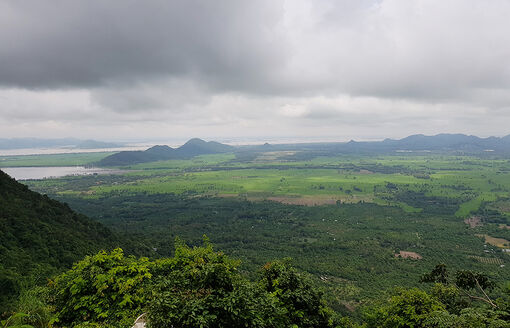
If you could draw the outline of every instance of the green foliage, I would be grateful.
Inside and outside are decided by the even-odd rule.
[[[470,271],[472,270],[461,270],[456,272],[455,283],[458,287],[468,290],[480,288],[484,290],[492,290],[495,286],[494,282],[492,282],[486,274]]]
[[[292,267],[291,267],[288,261],[278,261],[266,264],[263,268],[262,273],[262,277],[259,282],[262,288],[278,299],[279,302],[286,311],[286,320],[284,324],[285,327],[327,327],[333,325],[332,315],[331,311],[326,307],[322,298],[322,293],[317,290],[310,279]]]
[[[430,283],[435,282],[444,284],[448,282],[448,272],[445,264],[439,264],[429,273],[427,273],[421,276],[420,282],[428,282]]]
[[[407,290],[400,290],[397,295],[390,298],[387,305],[384,305],[376,309],[375,313],[370,314],[369,318],[369,327],[385,327],[389,328],[408,327],[426,327],[425,322],[435,311],[445,311],[445,306],[432,296],[419,289],[415,288]]]
[[[158,328],[177,327],[333,327],[333,312],[325,306],[322,296],[308,278],[299,273],[286,262],[269,263],[264,267],[259,283],[249,281],[238,271],[239,261],[233,260],[222,253],[214,251],[206,238],[205,246],[190,248],[178,239],[174,256],[152,262],[144,258],[126,257],[119,248],[110,253],[102,252],[94,256],[90,256],[79,262],[70,270],[56,278],[50,285],[50,303],[56,310],[54,322],[59,326],[72,327],[106,327],[128,326],[140,313],[145,313],[149,326]]]
[[[510,172],[507,159],[499,159],[437,154],[399,154],[395,156],[367,156],[312,153],[300,148],[296,154],[261,149],[246,156],[237,154],[205,155],[188,160],[167,160],[136,165],[136,170],[119,175],[74,177],[24,182],[32,187],[69,203],[71,207],[96,219],[118,233],[136,237],[146,245],[143,255],[157,257],[171,254],[171,242],[175,236],[181,236],[193,244],[198,244],[203,234],[210,235],[216,245],[228,254],[244,260],[241,270],[252,272],[269,259],[288,257],[295,258],[297,267],[318,277],[326,277],[325,284],[331,284],[328,299],[335,303],[331,306],[346,313],[365,301],[379,297],[395,285],[410,287],[416,286],[418,276],[437,262],[446,262],[451,268],[486,272],[498,280],[510,279],[510,271],[499,268],[495,263],[508,265],[509,256],[496,247],[484,247],[484,241],[475,235],[485,234],[510,240],[510,229],[502,229],[492,222],[506,223],[503,213],[510,206],[501,197],[507,197],[510,190]],[[488,206],[472,203],[474,199],[487,199],[488,194],[500,199],[498,206],[479,214],[484,225],[469,229],[455,214],[463,204],[471,204],[463,216]],[[422,260],[395,259],[394,254],[400,251],[413,251],[423,256]],[[264,201],[272,199],[291,203],[332,204],[307,208]],[[356,291],[341,297],[331,293],[338,288]]]
[[[432,313],[424,322],[424,327],[437,328],[506,328],[510,327],[510,322],[507,320],[501,319],[501,313],[496,311],[479,308],[465,308],[458,315],[449,313],[446,311],[440,311]]]
[[[497,309],[497,306],[489,296],[488,292],[494,289],[496,285],[486,274],[469,270],[457,270],[455,277],[451,282],[448,278],[448,271],[445,264],[439,264],[429,273],[423,275],[420,280],[422,282],[436,282],[433,290],[437,297],[452,310],[456,313],[468,306],[468,301],[482,301]],[[462,296],[468,299],[462,299]]]
[[[462,297],[461,292],[458,287],[449,284],[435,283],[430,292],[438,301],[445,305],[445,309],[449,312],[455,314],[459,314],[462,309],[469,307],[470,303],[466,298]]]
[[[152,263],[146,258],[136,258],[132,256],[124,256],[122,249],[116,249],[110,253],[103,251],[93,256],[88,256],[83,260],[74,265],[72,269],[59,276],[50,284],[51,290],[50,302],[57,309],[55,321],[60,325],[71,326],[76,323],[93,322],[112,324],[130,324],[139,315],[146,300],[146,283],[152,277],[151,270]]]
[[[155,269],[160,277],[148,305],[148,321],[150,326],[159,328],[170,327],[266,327],[279,326],[279,315],[283,315],[282,310],[278,308],[275,300],[242,277],[237,270],[238,262],[230,259],[221,252],[214,252],[211,245],[206,242],[206,247],[197,247],[191,248],[178,241],[176,244],[175,257],[158,261]]]
[[[54,320],[51,307],[45,302],[48,297],[48,288],[44,287],[33,287],[35,288],[23,291],[20,295],[16,309],[19,312],[26,314],[23,318],[22,322],[36,328],[49,328]]]
[[[23,323],[24,319],[29,315],[24,313],[18,312],[19,313],[15,313],[6,319],[1,321],[0,322],[0,327],[3,328],[35,328],[31,326]]]
[[[116,238],[109,229],[90,219],[71,210],[67,205],[31,191],[24,185],[16,182],[0,170],[0,312],[11,309],[15,303],[14,299],[24,286],[45,283],[47,278],[62,270],[71,266],[73,262],[90,253],[96,252],[102,248],[109,248],[116,242]]]
[[[365,203],[322,206],[307,206],[287,205],[274,202],[256,202],[227,198],[192,197],[168,194],[111,194],[106,197],[97,199],[61,198],[77,210],[95,218],[117,232],[135,236],[149,246],[145,254],[155,258],[172,254],[172,242],[175,236],[180,236],[192,245],[199,245],[203,234],[210,236],[214,244],[228,255],[243,260],[240,270],[250,273],[250,279],[256,279],[255,272],[269,260],[285,257],[292,257],[297,268],[312,274],[314,279],[325,288],[326,297],[334,309],[346,314],[368,300],[382,297],[386,290],[395,286],[417,287],[419,277],[439,262],[445,262],[451,270],[470,269],[487,273],[501,281],[510,279],[510,271],[491,265],[473,261],[468,255],[484,256],[484,243],[462,221],[452,217],[431,215],[427,213],[409,214],[398,208]],[[400,250],[416,252],[423,256],[422,260],[395,258],[394,254]],[[503,261],[510,256],[500,252],[494,255]]]

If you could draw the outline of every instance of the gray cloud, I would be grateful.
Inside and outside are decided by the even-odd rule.
[[[3,45],[0,55],[0,83],[6,86],[34,88],[60,88],[97,86],[110,82],[128,83],[155,77],[178,76],[195,76],[199,79],[222,80],[224,84],[243,84],[257,76],[260,67],[276,69],[281,65],[281,54],[283,43],[274,32],[282,10],[271,1],[248,1],[228,0],[216,2],[206,1],[138,1],[134,0],[90,1],[14,1],[4,1],[0,8],[0,39]],[[248,74],[251,79],[243,79]]]
[[[108,138],[111,126],[131,136],[130,129],[140,131],[140,135],[162,136],[168,131],[192,134],[205,134],[344,135],[348,134],[397,137],[412,133],[462,132],[486,135],[508,133],[505,122],[510,114],[510,2],[503,0],[484,1],[472,0],[260,0],[185,1],[89,0],[5,0],[0,3],[0,129],[5,136],[29,133],[31,125],[36,134],[49,126],[60,134],[73,133],[78,125],[85,131]]]

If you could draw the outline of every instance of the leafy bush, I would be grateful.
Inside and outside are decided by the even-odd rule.
[[[262,288],[278,300],[279,305],[285,310],[284,323],[284,327],[328,327],[333,325],[332,311],[327,308],[322,298],[322,294],[315,288],[310,280],[291,266],[288,260],[284,260],[266,264],[263,268],[261,279],[259,283]]]
[[[163,328],[170,327],[333,327],[331,312],[324,304],[321,293],[317,292],[310,280],[292,268],[288,262],[276,262],[267,264],[262,271],[259,283],[250,282],[237,271],[240,262],[229,258],[221,252],[214,251],[212,246],[206,238],[205,246],[191,248],[177,239],[174,257],[162,259],[152,262],[145,258],[126,257],[120,248],[110,253],[102,252],[86,258],[50,283],[50,302],[56,309],[55,322],[58,326],[73,327],[129,327],[138,315],[145,312],[149,327]]]
[[[57,309],[55,322],[60,325],[69,326],[85,322],[93,322],[117,325],[129,325],[141,312],[146,300],[146,286],[152,275],[150,271],[152,263],[146,258],[125,257],[121,249],[116,249],[110,253],[103,251],[93,256],[88,256],[83,260],[74,265],[72,269],[57,277],[50,285],[51,289],[50,302]]]
[[[215,252],[210,244],[206,240],[206,247],[200,247],[190,248],[178,240],[174,258],[157,261],[156,270],[160,279],[154,290],[148,305],[148,318],[149,326],[158,328],[171,327],[270,327],[277,326],[281,320],[280,316],[284,314],[283,309],[277,308],[277,300],[242,277],[237,270],[239,262],[230,259],[221,252]]]
[[[426,327],[423,322],[434,313],[440,311],[445,311],[445,306],[432,296],[419,289],[415,288],[407,290],[404,289],[399,291],[398,294],[391,297],[387,304],[380,307],[369,317],[369,327],[382,327],[386,328],[411,327]]]

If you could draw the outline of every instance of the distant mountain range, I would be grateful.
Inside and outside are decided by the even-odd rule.
[[[426,136],[422,134],[417,134],[401,139],[386,139],[382,141],[359,142],[352,140],[348,142],[327,142],[284,144],[270,144],[242,146],[232,146],[213,141],[206,141],[196,138],[190,140],[180,147],[174,148],[164,145],[157,145],[144,151],[123,151],[107,157],[97,164],[101,166],[122,166],[155,161],[173,159],[185,159],[199,155],[232,152],[259,152],[291,150],[296,151],[311,151],[334,154],[349,153],[383,153],[406,152],[453,152],[465,154],[496,153],[510,154],[510,135],[503,137],[493,137],[481,138],[476,136],[460,134],[440,134],[432,136]],[[121,144],[91,140],[82,140],[73,138],[55,139],[21,138],[0,139],[0,149],[45,148],[69,147],[76,149],[109,148],[116,148],[125,146]]]
[[[164,145],[156,145],[144,151],[124,151],[108,156],[96,164],[100,166],[123,166],[141,163],[173,159],[182,159],[191,158],[198,155],[233,152],[238,153],[252,153],[274,151],[309,151],[326,155],[330,154],[357,153],[364,154],[375,153],[418,152],[444,152],[460,154],[478,154],[487,153],[510,154],[510,135],[503,137],[493,137],[483,138],[461,134],[440,134],[433,136],[418,134],[397,140],[391,139],[386,139],[382,141],[366,142],[357,142],[352,140],[347,142],[281,144],[269,144],[245,146],[231,146],[212,141],[207,142],[203,140],[196,138],[190,140],[180,147],[174,148]]]
[[[347,153],[384,153],[407,152],[454,152],[460,154],[501,153],[510,154],[510,135],[503,137],[493,137],[483,138],[461,134],[440,134],[432,136],[426,136],[421,134],[417,134],[401,139],[396,140],[392,139],[386,139],[382,141],[360,142],[352,140],[348,142],[338,143],[333,142],[325,143],[280,144],[274,145],[267,144],[256,146],[245,146],[240,148],[246,151],[273,151],[294,150],[292,151],[304,150],[336,154]]]
[[[103,159],[99,162],[97,164],[101,166],[122,166],[154,161],[174,159],[185,159],[200,155],[234,152],[235,147],[212,141],[207,142],[201,139],[193,138],[188,141],[183,145],[177,148],[172,148],[166,145],[156,145],[144,151],[123,151],[109,156]]]
[[[462,134],[440,134],[433,136],[427,136],[419,134],[406,137],[398,140],[388,139],[378,142],[356,142],[352,141],[340,147],[344,149],[361,150],[367,150],[382,151],[386,152],[391,151],[395,152],[400,151],[454,151],[460,153],[501,152],[510,152],[510,136],[481,138],[476,136],[470,136]]]
[[[28,138],[11,138],[9,139],[0,139],[0,149],[17,149],[40,148],[47,148],[68,147],[81,149],[104,148],[115,148],[122,147],[123,145],[116,143],[105,142],[93,140],[83,140],[72,138],[50,139]]]

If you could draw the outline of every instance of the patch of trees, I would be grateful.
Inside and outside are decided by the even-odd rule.
[[[221,252],[214,251],[207,239],[204,246],[191,248],[177,239],[174,256],[154,261],[124,255],[120,248],[110,253],[102,252],[85,258],[63,274],[55,278],[49,285],[48,301],[55,309],[53,321],[57,326],[73,327],[86,323],[94,323],[109,327],[128,327],[140,314],[145,313],[149,327],[335,327],[340,320],[325,304],[321,293],[306,275],[297,271],[286,261],[269,262],[260,269],[257,282],[248,280],[238,270],[239,262],[228,257]]]

